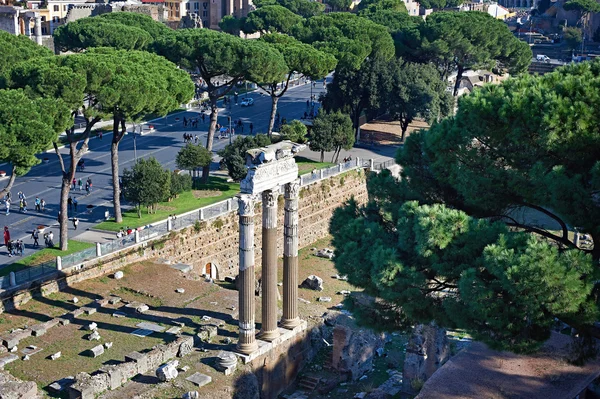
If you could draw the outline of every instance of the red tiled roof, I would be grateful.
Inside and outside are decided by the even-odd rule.
[[[568,346],[572,341],[572,337],[554,332],[539,352],[529,356],[491,350],[484,344],[477,342],[454,357],[436,372],[432,376],[425,384],[416,399],[493,399],[516,398],[539,399],[572,399],[600,375],[600,359],[588,361],[583,367],[571,365],[565,359],[569,352]]]

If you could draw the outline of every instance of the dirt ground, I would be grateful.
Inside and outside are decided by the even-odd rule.
[[[107,276],[83,282],[46,298],[35,298],[18,310],[0,315],[0,335],[16,328],[30,326],[64,314],[103,297],[116,294],[125,301],[137,301],[151,306],[148,312],[121,318],[111,316],[122,303],[101,308],[94,314],[77,318],[70,325],[53,327],[42,337],[30,337],[19,345],[20,351],[27,345],[34,345],[43,349],[28,361],[18,360],[5,367],[15,376],[24,380],[36,381],[41,389],[61,378],[73,376],[82,371],[91,373],[106,364],[123,361],[126,354],[132,351],[146,351],[156,345],[171,341],[176,337],[165,333],[155,333],[144,338],[131,335],[139,322],[149,321],[168,328],[179,322],[185,323],[182,334],[194,334],[202,324],[219,324],[218,339],[204,346],[207,351],[197,350],[180,360],[180,366],[188,365],[191,369],[169,383],[160,383],[154,375],[139,376],[118,390],[102,394],[104,398],[144,397],[149,398],[178,398],[188,390],[198,390],[203,398],[220,399],[231,398],[234,384],[241,371],[227,377],[213,368],[215,355],[221,350],[233,350],[237,341],[238,293],[230,283],[221,282],[213,283],[192,272],[185,274],[161,263],[143,262],[124,267],[124,277],[119,280]],[[308,275],[315,274],[324,279],[324,291],[320,292],[299,288],[299,296],[311,304],[299,302],[300,317],[309,322],[309,327],[319,322],[324,312],[343,301],[344,297],[336,293],[341,290],[358,291],[346,282],[331,277],[337,273],[331,260],[315,257],[313,248],[331,247],[327,238],[299,251],[299,281],[303,281]],[[370,386],[376,387],[384,380],[389,360],[376,366],[376,371],[354,388],[343,388],[358,392]],[[184,379],[197,371],[213,377],[212,383],[199,389]],[[104,342],[113,342],[113,346],[96,359],[83,356],[84,351]],[[83,327],[92,322],[97,323],[101,341],[88,341]],[[260,329],[261,299],[256,296],[257,329]],[[62,357],[54,361],[47,359],[48,355],[62,351]],[[316,302],[321,295],[333,298],[331,303]],[[282,260],[279,261],[279,279],[282,280]],[[402,346],[399,341],[392,345],[401,351]],[[176,288],[185,288],[182,294],[176,292]],[[72,298],[77,297],[80,301],[74,305]],[[202,320],[203,315],[210,317],[210,321]]]
[[[400,125],[398,121],[375,120],[361,125],[361,141],[382,145],[395,145],[402,144],[402,137]],[[405,137],[405,140],[413,131],[421,129],[429,128],[429,126],[426,122],[417,120],[409,124]]]

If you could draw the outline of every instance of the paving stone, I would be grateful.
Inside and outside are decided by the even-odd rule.
[[[199,387],[201,387],[208,384],[213,380],[210,376],[197,372],[190,376],[190,377],[186,378],[186,380],[191,382]]]
[[[176,335],[181,331],[181,327],[174,327],[176,326],[172,327],[167,330],[166,331],[167,334]]]
[[[122,312],[117,311],[112,314],[112,317],[122,318],[126,317],[126,314]]]
[[[137,324],[136,323],[136,327],[147,330],[150,330],[154,332],[158,332],[160,333],[164,331],[166,327],[163,327],[154,323],[146,322],[141,322]]]
[[[153,333],[153,331],[151,330],[141,329],[137,329],[130,333],[131,334],[140,337],[144,337],[149,335]]]
[[[30,356],[35,354],[43,350],[42,348],[39,348],[33,345],[31,345],[21,350],[21,353],[24,355],[28,355]]]

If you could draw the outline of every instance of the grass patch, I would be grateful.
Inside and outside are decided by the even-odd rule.
[[[103,222],[95,226],[99,230],[116,231],[127,226],[131,228],[135,228],[153,223],[165,219],[171,214],[179,214],[194,210],[226,199],[231,198],[239,192],[239,183],[228,183],[225,179],[217,177],[210,177],[209,183],[198,188],[199,191],[207,190],[221,192],[217,196],[196,198],[198,197],[191,191],[183,193],[177,198],[169,202],[160,203],[156,213],[150,214],[143,211],[141,218],[138,217],[137,210],[133,209],[123,213],[123,222],[118,224],[114,222],[114,219]]]
[[[68,240],[68,251],[62,251],[57,248],[45,248],[33,254],[23,258],[7,266],[0,269],[0,276],[8,275],[11,272],[16,272],[32,266],[36,266],[49,261],[53,260],[58,256],[64,256],[87,249],[94,246],[96,244],[72,240]],[[42,240],[40,236],[40,241]]]
[[[295,158],[296,162],[298,166],[299,171],[299,175],[303,175],[312,172],[312,170],[325,168],[333,166],[334,164],[330,162],[319,162],[303,157],[299,156]]]

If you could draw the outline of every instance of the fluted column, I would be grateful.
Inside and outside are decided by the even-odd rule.
[[[38,14],[36,14],[35,19],[35,27],[34,25],[35,38],[38,45],[42,45],[42,28],[41,23],[42,25],[41,16]]]
[[[292,329],[300,324],[300,320],[297,307],[298,297],[298,198],[300,186],[298,179],[285,185],[284,224],[283,287],[283,316],[281,322],[282,328]]]
[[[261,339],[269,341],[275,339],[280,335],[277,324],[277,299],[278,295],[277,280],[277,202],[278,192],[275,190],[265,190],[262,194],[262,327],[260,335]]]
[[[239,208],[238,212],[239,216],[239,277],[240,281],[239,288],[239,338],[237,346],[238,351],[245,354],[249,354],[258,349],[255,337],[255,308],[254,295],[255,285],[254,230],[254,202],[251,195],[243,194],[238,195]]]

